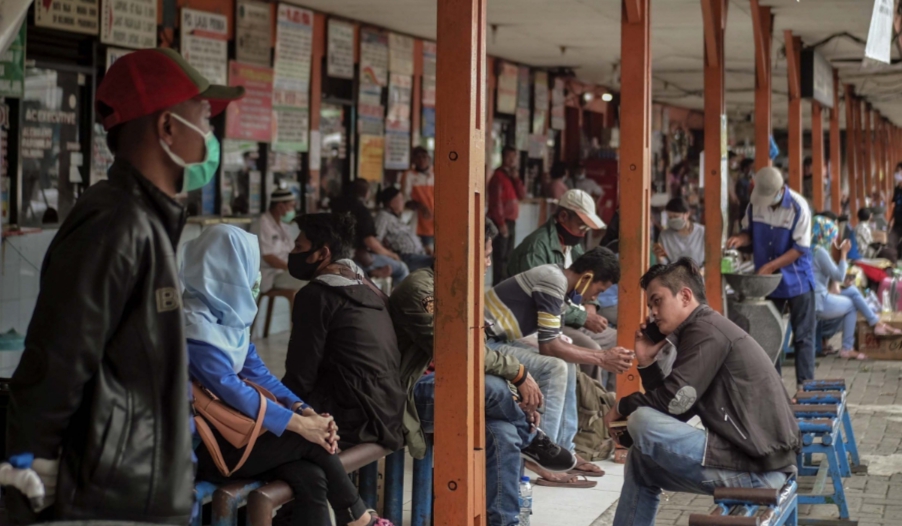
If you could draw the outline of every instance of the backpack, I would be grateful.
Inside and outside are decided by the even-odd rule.
[[[615,394],[607,392],[598,381],[581,371],[577,371],[578,432],[574,440],[576,452],[584,459],[590,461],[607,460],[613,452],[615,445],[602,419],[615,404]]]

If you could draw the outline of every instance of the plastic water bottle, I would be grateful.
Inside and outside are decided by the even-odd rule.
[[[519,522],[520,526],[530,526],[530,520],[532,512],[532,487],[528,476],[522,476],[519,487],[519,501],[520,507]]]

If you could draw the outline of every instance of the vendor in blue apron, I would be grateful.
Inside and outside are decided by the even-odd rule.
[[[804,197],[789,188],[784,182],[782,174],[776,169],[768,167],[758,171],[754,178],[754,186],[744,220],[742,233],[729,239],[727,243],[728,249],[752,245],[756,271],[758,275],[782,274],[782,281],[769,298],[782,313],[789,306],[796,362],[796,380],[800,387],[804,381],[814,379],[815,359],[814,339],[816,327],[814,281],[810,249],[811,231],[811,213]]]

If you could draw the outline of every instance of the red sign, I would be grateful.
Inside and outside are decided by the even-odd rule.
[[[270,142],[272,137],[272,108],[273,86],[273,70],[270,68],[230,61],[229,66],[229,86],[245,86],[246,94],[244,98],[229,105],[227,112],[225,137],[231,139],[250,140],[258,142]]]

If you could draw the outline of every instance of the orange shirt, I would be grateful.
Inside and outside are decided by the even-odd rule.
[[[434,236],[434,174],[431,166],[427,173],[420,172],[414,169],[405,172],[402,179],[402,187],[406,200],[418,203],[418,217],[416,233],[420,236]]]

